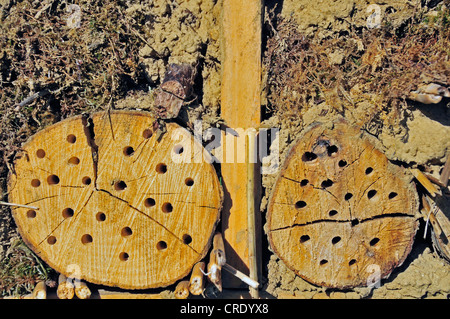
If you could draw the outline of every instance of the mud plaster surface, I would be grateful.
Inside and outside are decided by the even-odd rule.
[[[288,269],[276,255],[271,255],[267,267],[267,292],[279,298],[450,298],[450,265],[434,251],[430,240],[423,240],[423,227],[416,233],[416,240],[411,253],[403,264],[392,272],[388,278],[381,281],[381,285],[374,288],[355,288],[348,291],[334,291],[312,285],[307,282]],[[399,26],[407,20],[419,6],[419,1],[354,1],[337,0],[333,1],[320,0],[313,2],[302,0],[285,0],[281,12],[284,17],[291,17],[298,23],[300,31],[306,34],[324,37],[347,31],[351,28],[360,28],[366,26],[368,14],[366,9],[370,3],[378,4],[381,9],[381,19],[386,19],[395,26]],[[432,172],[436,178],[450,150],[450,120],[445,105],[411,107],[412,111],[406,122],[407,132],[396,133],[385,128],[379,133],[377,147],[381,149],[390,160],[397,160],[409,164],[437,164]],[[284,123],[282,119],[272,117],[262,122],[265,127],[279,127],[278,137],[272,145],[271,150],[280,154],[280,164],[281,166],[291,143],[303,128],[316,121],[324,123],[334,121],[339,117],[322,104],[303,115],[303,123],[296,125]],[[347,113],[346,117],[355,123],[363,122],[368,109],[372,107],[369,102],[358,106],[351,112]],[[261,205],[262,212],[266,209],[268,198],[277,176],[277,174],[263,176],[263,186],[266,190]]]

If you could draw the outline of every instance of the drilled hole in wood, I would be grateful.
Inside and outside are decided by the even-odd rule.
[[[84,234],[81,238],[81,240],[82,244],[87,245],[91,243],[92,243],[93,239],[91,235],[89,234]]]
[[[39,158],[44,158],[46,154],[44,150],[42,149],[38,149],[36,152],[36,156]]]
[[[166,173],[167,171],[167,165],[163,163],[159,163],[156,167],[155,169],[157,173],[162,174]]]
[[[68,161],[69,164],[74,165],[78,165],[80,163],[80,159],[77,157],[71,157]]]
[[[346,201],[350,200],[353,196],[353,194],[352,193],[349,193],[345,194],[344,198]]]
[[[90,177],[86,176],[82,178],[82,183],[85,185],[90,185],[92,181]]]
[[[72,143],[70,144],[74,144],[75,143],[77,138],[76,137],[75,135],[71,134],[67,136],[67,142]]]
[[[299,201],[295,203],[295,207],[296,209],[300,209],[305,207],[307,206],[306,202],[302,201]]]
[[[28,210],[26,214],[27,216],[27,217],[31,219],[36,217],[36,211],[34,210]]]
[[[162,251],[166,250],[167,248],[167,243],[164,241],[159,241],[156,246],[157,250]]]
[[[64,218],[68,218],[73,217],[74,213],[74,210],[70,208],[66,208],[62,211],[62,215]]]
[[[114,184],[114,189],[117,191],[121,191],[126,189],[127,188],[127,184],[123,181],[116,181]]]
[[[388,198],[391,199],[392,199],[398,196],[399,195],[395,192],[391,192],[390,194],[389,192]]]
[[[351,221],[351,225],[352,227],[358,225],[359,224],[359,220],[358,219],[354,219]]]
[[[322,266],[328,263],[328,260],[324,259],[322,259],[319,264],[321,265],[319,266]]]
[[[302,157],[302,161],[305,162],[310,162],[315,160],[316,158],[317,160],[317,155],[315,153],[309,152],[305,152]]]
[[[173,152],[178,155],[182,154],[184,150],[183,146],[179,144],[177,145],[175,145],[173,149]]]
[[[98,212],[96,215],[96,220],[100,222],[102,222],[106,220],[106,214],[102,212]]]
[[[351,259],[349,262],[349,266],[351,266],[355,264],[356,263],[356,259]]]
[[[144,201],[144,205],[147,207],[151,207],[155,206],[156,202],[155,201],[153,198],[146,198]]]
[[[334,245],[341,241],[341,237],[339,236],[335,236],[337,237],[333,237],[332,240],[332,244]]]
[[[182,236],[182,240],[184,244],[188,245],[192,242],[192,238],[189,234],[185,234]]]
[[[327,152],[329,156],[331,156],[335,155],[338,151],[338,147],[335,145],[331,145],[327,147]]]
[[[122,261],[127,261],[129,258],[129,254],[125,252],[121,252],[119,255],[119,259]]]
[[[373,172],[373,168],[372,167],[368,167],[365,171],[365,174],[368,175],[372,173]]]
[[[59,184],[60,180],[58,176],[53,174],[48,176],[47,181],[48,185],[55,185]]]
[[[309,180],[308,179],[305,179],[301,180],[300,184],[302,187],[306,186],[309,182]]]
[[[162,207],[162,211],[165,213],[171,213],[173,211],[173,207],[171,203],[167,202],[163,204]]]
[[[47,239],[47,243],[50,245],[54,245],[55,244],[57,240],[55,236],[49,236]]]
[[[39,187],[41,183],[39,179],[33,179],[31,182],[31,186],[34,187]]]
[[[322,189],[323,188],[327,188],[332,186],[333,185],[333,181],[329,180],[331,179],[326,179],[328,180],[324,180],[321,184]]]
[[[341,167],[345,167],[347,165],[347,161],[343,160],[341,160],[338,162],[338,166]]]
[[[310,236],[306,235],[302,235],[300,238],[300,243],[302,243],[306,242],[310,240]]]
[[[145,129],[143,132],[143,138],[147,139],[152,138],[150,137],[154,134],[153,133],[151,129]]]
[[[121,236],[124,237],[128,237],[132,235],[132,233],[133,233],[131,228],[129,227],[125,227],[123,228],[122,228],[121,232]]]
[[[374,238],[369,242],[370,246],[375,246],[380,240],[380,239],[376,237]]]
[[[338,214],[338,211],[334,210],[330,210],[329,212],[329,216],[332,217]]]
[[[133,147],[129,146],[125,147],[123,150],[123,154],[126,156],[130,156],[134,154],[134,150]]]
[[[190,187],[194,185],[194,180],[191,178],[187,178],[185,181],[185,185],[189,186]]]
[[[372,199],[377,193],[377,191],[375,190],[370,190],[367,194],[368,199]]]

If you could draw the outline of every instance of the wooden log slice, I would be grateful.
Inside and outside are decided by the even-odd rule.
[[[274,187],[269,201],[267,230],[270,246],[287,266],[304,279],[316,285],[337,288],[347,288],[372,284],[373,277],[385,278],[404,261],[411,248],[418,225],[417,206],[417,195],[410,178],[406,176],[400,168],[392,164],[358,129],[351,127],[342,120],[331,128],[321,124],[314,125],[301,136],[290,150]]]
[[[15,208],[13,214],[20,233],[26,242],[42,259],[59,272],[67,275],[75,266],[81,278],[90,282],[129,289],[163,287],[173,283],[187,275],[195,264],[205,256],[212,240],[222,204],[222,190],[208,154],[186,129],[172,123],[167,123],[167,132],[159,143],[152,131],[153,118],[147,113],[128,111],[115,111],[110,113],[95,113],[90,118],[79,116],[68,119],[49,127],[33,136],[23,147],[24,152],[15,162],[15,172],[9,176],[9,198],[11,202],[35,206],[39,209]]]

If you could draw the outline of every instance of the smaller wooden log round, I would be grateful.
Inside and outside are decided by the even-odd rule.
[[[268,208],[268,236],[271,247],[287,266],[304,279],[316,285],[342,289],[351,287],[371,285],[379,280],[388,276],[396,266],[401,265],[410,251],[418,225],[417,212],[418,206],[417,195],[411,180],[399,167],[390,163],[383,153],[376,149],[367,136],[343,120],[332,127],[320,124],[314,125],[300,137],[290,150],[272,192]]]
[[[42,259],[59,272],[68,276],[76,272],[76,277],[95,283],[130,289],[163,287],[173,283],[189,274],[193,266],[205,256],[212,240],[222,204],[222,190],[216,173],[210,161],[210,156],[188,131],[173,123],[167,123],[167,131],[159,142],[152,128],[155,120],[148,113],[132,111],[116,111],[109,113],[95,113],[91,117],[81,116],[70,118],[51,126],[36,134],[23,146],[24,152],[15,162],[15,173],[9,176],[9,198],[11,202],[34,206],[39,209],[13,208],[13,215],[23,239]]]

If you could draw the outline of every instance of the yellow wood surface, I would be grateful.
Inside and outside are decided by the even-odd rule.
[[[307,130],[297,140],[289,152],[270,197],[268,209],[268,236],[271,247],[287,266],[305,279],[315,284],[335,288],[345,288],[372,284],[371,279],[384,278],[390,274],[392,270],[403,262],[410,251],[418,225],[418,210],[417,195],[411,181],[402,169],[390,163],[358,129],[351,127],[345,122],[340,122],[331,127],[318,124]]]
[[[225,194],[222,218],[222,228],[225,244],[227,260],[229,264],[247,274],[249,273],[249,243],[247,207],[247,185],[248,175],[245,160],[247,147],[245,130],[259,127],[261,114],[260,110],[261,100],[261,16],[262,1],[246,1],[230,0],[223,3],[223,60],[221,98],[221,116],[229,127],[238,131],[239,137],[228,135],[222,138],[224,153],[224,162],[221,167]],[[224,287],[235,287],[242,286],[242,282],[225,272],[222,280]],[[252,195],[258,203],[259,191],[258,187]],[[230,154],[231,150],[234,154],[234,161]]]
[[[189,274],[193,265],[205,256],[212,240],[222,204],[222,192],[214,167],[205,161],[198,163],[188,163],[195,150],[204,150],[188,131],[173,123],[167,125],[167,132],[158,143],[151,129],[154,120],[147,112],[118,111],[110,113],[96,113],[91,118],[98,152],[93,156],[84,125],[80,116],[68,119],[49,127],[33,136],[24,146],[24,153],[15,161],[15,173],[9,176],[9,198],[12,202],[37,206],[37,210],[14,208],[13,215],[24,240],[42,259],[59,272],[66,274],[76,271],[81,278],[94,283],[133,289],[167,286]],[[96,169],[94,163],[95,156],[99,160]]]

